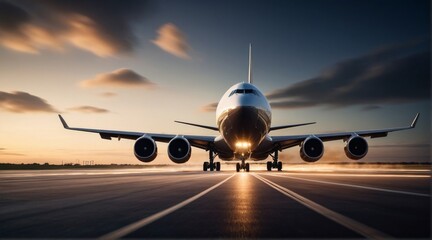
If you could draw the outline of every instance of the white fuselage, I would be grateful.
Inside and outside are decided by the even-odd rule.
[[[239,159],[248,159],[254,151],[266,137],[269,131],[271,123],[271,108],[266,98],[259,89],[249,83],[239,83],[232,86],[222,97],[217,107],[216,114],[216,122],[220,132],[221,136],[231,150],[234,154],[234,158]]]

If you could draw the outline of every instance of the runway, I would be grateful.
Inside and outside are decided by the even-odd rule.
[[[282,172],[252,171],[248,173],[231,171],[209,172],[178,170],[174,168],[154,170],[134,169],[104,170],[54,170],[32,171],[0,171],[0,238],[99,238],[106,239],[129,238],[382,238],[418,238],[429,239],[431,235],[431,213],[430,170],[377,169],[329,170],[288,169]],[[227,169],[233,166],[222,166]]]

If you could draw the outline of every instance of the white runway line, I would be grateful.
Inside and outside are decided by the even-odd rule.
[[[336,172],[340,171],[361,172],[384,172],[382,173],[397,172],[408,173],[412,172],[417,173],[429,173],[432,171],[429,169],[411,169],[403,168],[405,169],[389,168],[367,168],[369,167],[361,168],[334,168],[330,167],[328,168],[324,167],[314,168],[294,167],[290,166],[285,169],[289,171],[306,172]]]
[[[43,181],[54,175],[43,175],[44,179],[43,180],[39,179],[33,181],[33,187],[24,188],[26,187],[12,188],[10,186],[10,184],[17,184],[13,181],[1,181],[5,189],[7,187],[11,188],[7,190],[2,190],[1,194],[6,194],[23,192],[43,190],[52,189],[56,189],[77,188],[81,187],[104,186],[114,184],[123,184],[131,182],[132,183],[137,181],[130,178],[135,178],[138,176],[130,176],[128,180],[123,179],[111,178],[107,181],[97,181],[103,178],[91,179],[87,178],[77,179],[82,182],[76,183],[68,183],[72,180],[67,178],[61,179],[56,179],[55,183],[59,183],[56,185],[49,185],[51,186],[44,185],[40,187],[34,186],[34,183],[38,184],[42,183],[39,181]],[[193,174],[181,175],[176,175],[182,179],[186,179],[191,178],[196,179],[213,176],[229,175],[226,173],[221,173],[216,175],[197,175]],[[141,176],[147,180],[155,181],[157,179],[167,179],[163,176],[147,175],[143,175]],[[70,175],[61,175],[66,177]],[[64,185],[67,180],[68,184]],[[111,176],[107,176],[107,178]],[[93,182],[96,180],[97,182]]]
[[[312,210],[316,212],[357,233],[369,239],[386,239],[393,238],[388,235],[354,220],[331,210],[300,195],[271,181],[267,179],[256,174],[251,174],[255,177],[268,185],[274,189],[305,206]]]
[[[163,217],[187,205],[200,198],[211,191],[218,187],[236,175],[233,174],[215,185],[201,192],[196,195],[185,200],[171,207],[140,220],[134,223],[128,225],[112,232],[102,236],[98,239],[108,240],[113,239],[117,239],[125,236]]]
[[[75,171],[73,170],[67,171],[59,170],[59,172],[51,172],[57,170],[36,170],[36,172],[18,172],[20,173],[15,172],[11,173],[7,172],[3,172],[1,178],[11,178],[36,177],[57,176],[77,176],[86,175],[84,176],[91,175],[118,175],[131,174],[152,173],[156,173],[165,172],[170,173],[176,171],[170,171],[148,170],[144,171],[136,170],[85,170],[76,169]],[[33,170],[28,170],[31,171]]]
[[[419,174],[368,174],[348,173],[327,173],[307,172],[309,173],[303,172],[289,172],[290,174],[297,175],[302,175],[323,176],[328,176],[349,177],[363,177],[392,178],[431,178],[431,175]]]
[[[340,183],[325,181],[319,180],[315,180],[303,178],[294,177],[290,176],[285,176],[278,174],[273,174],[275,175],[269,174],[264,174],[262,175],[270,176],[286,178],[294,179],[298,180],[305,181],[320,183],[333,185],[349,187],[371,190],[386,192],[401,194],[416,196],[426,197],[430,197],[430,195],[426,194],[411,192],[406,191],[394,190],[382,188],[371,187],[359,185],[349,184]]]
[[[84,175],[82,176],[93,175],[113,175],[130,174],[134,174],[143,173],[141,172],[135,172],[130,171],[126,172],[85,172],[65,173],[20,173],[3,175],[2,178],[15,178],[34,177],[38,177],[57,176],[79,176]]]

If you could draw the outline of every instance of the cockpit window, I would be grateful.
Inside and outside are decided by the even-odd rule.
[[[258,95],[257,91],[253,89],[236,89],[232,91],[229,96],[230,97],[235,94],[251,94]]]

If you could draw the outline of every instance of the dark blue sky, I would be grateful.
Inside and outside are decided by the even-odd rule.
[[[218,67],[223,67],[227,60],[243,63],[244,57],[244,51],[240,51],[250,42],[254,45],[254,63],[258,66],[255,70],[259,76],[262,68],[269,72],[276,72],[287,77],[287,82],[300,81],[317,73],[325,67],[347,58],[356,57],[367,53],[373,50],[395,44],[401,44],[414,40],[424,40],[423,49],[429,47],[430,23],[429,25],[430,6],[428,1],[320,1],[315,0],[311,1],[304,0],[292,1],[193,1],[156,1],[149,6],[154,7],[154,13],[149,19],[155,28],[164,22],[173,22],[187,33],[190,44],[197,52],[198,57],[203,55],[209,61],[215,61]]]

